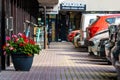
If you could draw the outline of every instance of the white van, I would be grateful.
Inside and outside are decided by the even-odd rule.
[[[81,47],[87,47],[86,36],[86,28],[94,22],[97,18],[97,16],[102,15],[106,15],[104,14],[82,14],[80,26],[80,41],[78,43],[80,48]]]

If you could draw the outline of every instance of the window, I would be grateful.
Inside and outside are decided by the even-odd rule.
[[[97,22],[100,18],[98,15],[97,18],[93,20],[92,21],[90,25],[91,25]]]
[[[107,18],[106,21],[110,24],[115,23],[115,18]]]

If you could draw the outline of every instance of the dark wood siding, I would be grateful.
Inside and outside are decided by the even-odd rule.
[[[3,62],[1,63],[0,63],[0,67],[2,66],[3,71],[6,67],[6,65],[9,66],[10,62],[10,57],[8,56],[3,55],[2,48],[2,47],[5,42],[5,36],[11,36],[12,34],[16,34],[20,32],[23,33],[24,31],[24,27],[25,27],[24,25],[25,23],[27,28],[29,25],[26,21],[29,21],[31,23],[37,24],[37,18],[39,13],[38,12],[39,4],[37,0],[0,0],[0,52],[2,55],[0,57],[0,62]],[[30,32],[29,37],[33,38],[33,31],[34,31],[33,29],[34,25],[30,25]],[[3,7],[2,5],[3,3]],[[7,60],[7,64],[6,62]]]

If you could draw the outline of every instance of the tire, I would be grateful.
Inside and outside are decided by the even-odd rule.
[[[108,59],[107,62],[107,64],[110,65],[112,65],[112,61],[111,63]]]
[[[94,53],[93,52],[89,52],[89,55],[94,55]]]
[[[88,46],[88,49],[89,55],[94,55],[94,54]]]

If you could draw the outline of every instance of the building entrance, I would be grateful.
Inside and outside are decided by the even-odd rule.
[[[58,32],[59,33],[58,37],[58,41],[67,41],[67,36],[71,31],[79,29],[80,25],[81,16],[81,12],[75,11],[65,11],[67,12],[63,11],[65,12],[61,11],[59,15],[59,19]]]

